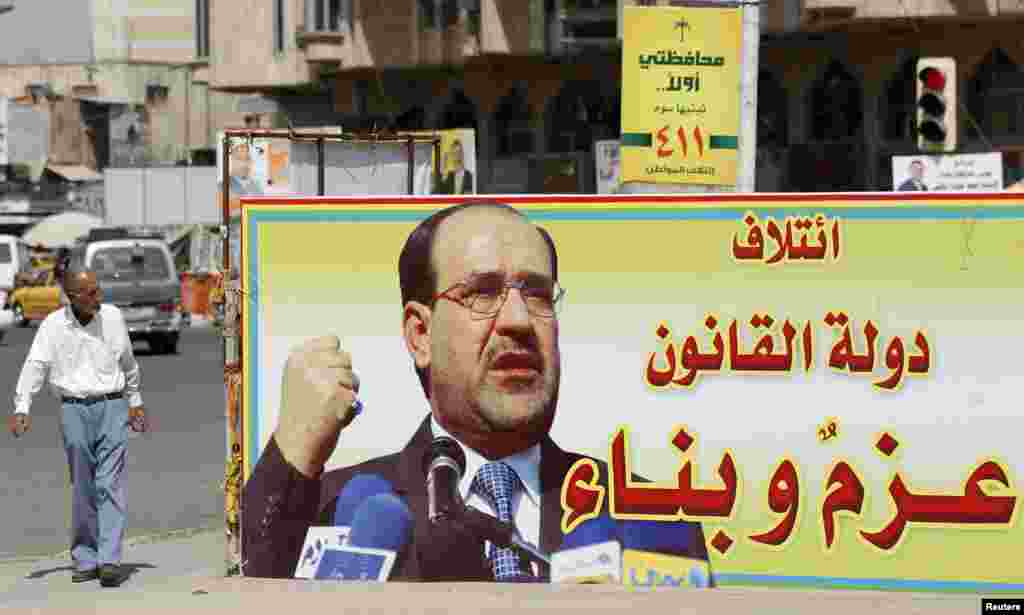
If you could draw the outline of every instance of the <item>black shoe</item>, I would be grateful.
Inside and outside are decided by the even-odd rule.
[[[127,578],[120,566],[112,564],[104,564],[99,571],[99,578],[102,587],[118,587]]]
[[[72,583],[79,583],[91,581],[99,578],[99,568],[93,568],[88,570],[76,570],[72,575]]]

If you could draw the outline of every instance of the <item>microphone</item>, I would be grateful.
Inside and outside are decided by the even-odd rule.
[[[413,522],[413,516],[406,504],[397,495],[389,493],[372,496],[356,510],[353,519],[349,542],[351,546],[393,551],[398,553],[411,537]]]
[[[690,523],[648,521],[624,521],[621,526],[623,553],[623,581],[626,585],[638,587],[679,587],[683,586],[705,588],[714,586],[706,551],[696,524]]]
[[[427,490],[428,522],[424,529],[423,539],[418,541],[417,557],[421,573],[425,580],[437,582],[482,581],[489,580],[489,567],[483,553],[483,538],[459,521],[465,507],[458,487],[466,467],[465,453],[456,441],[447,437],[438,437],[433,440],[422,460]]]
[[[683,556],[671,555],[631,549],[624,549],[622,553],[623,584],[633,587],[683,587],[706,588],[714,586],[708,561]]]
[[[552,556],[552,583],[620,583],[635,587],[715,587],[706,551],[696,525],[689,523],[646,521],[626,521],[618,523],[607,516],[600,516],[584,522],[564,538],[561,549]]]
[[[311,526],[308,530],[294,574],[295,578],[312,579],[326,548],[342,546],[348,543],[355,512],[368,498],[381,494],[394,493],[391,483],[377,474],[356,474],[344,485],[335,501],[335,509],[330,526]]]
[[[521,551],[536,561],[551,566],[551,559],[538,548],[521,537],[513,525],[470,507],[464,507],[461,514],[455,523],[461,523],[473,533],[491,542],[500,548],[515,548]]]
[[[394,493],[393,487],[389,481],[376,474],[357,474],[348,481],[339,493],[335,503],[335,511],[333,517],[333,525],[337,527],[350,527],[357,509],[370,497],[380,494]]]
[[[348,544],[340,547],[327,547],[313,577],[319,579],[373,581],[383,582],[388,579],[398,555],[410,540],[413,526],[413,516],[406,504],[394,494],[385,493],[372,496],[357,508],[353,516],[351,531]]]
[[[417,533],[417,555],[420,573],[425,581],[438,582],[463,582],[472,581],[483,582],[493,580],[489,563],[485,555],[483,538],[452,517],[447,517],[436,523],[424,523],[422,537]]]
[[[707,550],[697,524],[689,523],[627,520],[620,525],[621,540],[625,548],[691,557],[698,559],[707,559]]]
[[[466,467],[465,454],[457,442],[447,436],[434,439],[424,455],[423,466],[426,477],[428,500],[428,519],[434,524],[457,515],[463,506],[458,486]]]
[[[619,530],[615,522],[607,516],[600,516],[583,522],[565,537],[560,549],[552,555],[551,576],[551,583],[599,584],[604,583],[620,583],[622,570],[622,549],[619,538]]]
[[[608,516],[602,515],[587,520],[581,523],[572,531],[564,537],[560,550],[567,550],[609,541],[620,541],[621,537],[618,525]]]

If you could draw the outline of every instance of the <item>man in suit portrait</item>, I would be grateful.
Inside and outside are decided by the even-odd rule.
[[[230,180],[229,193],[233,196],[262,195],[263,191],[258,181],[252,176],[253,162],[250,143],[240,142],[233,147],[230,157],[229,180]]]
[[[924,164],[919,160],[913,160],[909,166],[910,177],[899,185],[898,191],[927,191],[927,186],[923,183],[924,169]]]
[[[474,194],[473,174],[465,167],[464,148],[461,140],[456,138],[451,145],[442,167],[447,169],[449,160],[453,169],[447,173],[440,183],[439,194]]]
[[[561,490],[567,472],[583,455],[562,450],[549,435],[556,416],[561,378],[558,311],[565,294],[558,281],[558,257],[553,237],[511,206],[496,203],[458,204],[432,214],[410,233],[398,260],[404,341],[425,395],[424,417],[412,437],[395,433],[397,452],[350,467],[323,471],[336,446],[345,447],[345,429],[360,411],[353,360],[333,336],[308,340],[290,353],[283,374],[279,422],[242,492],[244,575],[283,578],[292,576],[309,526],[332,524],[338,494],[352,477],[371,473],[387,479],[412,512],[412,537],[398,555],[389,580],[410,581],[449,580],[476,581],[547,580],[548,566],[520,559],[513,579],[498,562],[510,554],[480,541],[438,554],[432,545],[423,460],[434,437],[453,438],[466,454],[466,470],[458,487],[466,505],[513,524],[524,539],[550,554],[563,544]],[[703,532],[699,523],[672,522],[670,531],[688,535],[688,557],[708,560]],[[607,465],[597,460],[601,484],[608,485]],[[594,406],[568,409],[572,413],[596,412]],[[367,412],[387,413],[394,408],[367,408]]]

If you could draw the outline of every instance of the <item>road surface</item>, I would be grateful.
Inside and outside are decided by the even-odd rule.
[[[155,430],[143,435],[132,434],[128,446],[127,475],[128,537],[223,524],[223,496],[219,486],[223,479],[226,455],[221,339],[215,329],[185,329],[177,355],[150,355],[146,343],[136,343],[135,350],[141,367],[143,400]],[[28,556],[56,554],[68,549],[70,506],[69,477],[59,429],[59,405],[45,388],[32,407],[32,431],[16,441],[7,430],[7,416],[13,409],[13,394],[18,375],[36,330],[32,328],[9,330],[0,344],[0,411],[3,415],[4,432],[0,436],[0,467],[4,478],[0,487],[3,521],[0,525],[0,559]]]

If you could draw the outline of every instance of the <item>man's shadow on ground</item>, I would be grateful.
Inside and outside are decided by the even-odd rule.
[[[156,566],[146,563],[124,563],[120,565],[122,576],[121,581],[122,583],[128,580],[142,569],[155,569]],[[33,571],[24,578],[34,580],[44,578],[52,574],[63,572],[72,573],[76,568],[71,565],[61,566]]]

